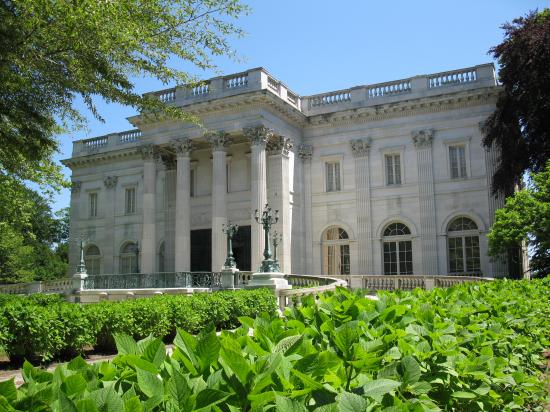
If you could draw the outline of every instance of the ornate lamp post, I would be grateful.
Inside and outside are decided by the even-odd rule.
[[[279,272],[280,268],[279,262],[277,256],[277,246],[281,243],[282,239],[282,234],[278,234],[277,230],[273,231],[272,239],[273,247],[273,259],[277,268],[277,272],[278,270]]]
[[[81,274],[87,274],[87,271],[84,258],[84,247],[86,243],[86,240],[82,234],[77,240],[79,242],[80,258],[80,262],[76,269],[76,273]]]
[[[263,211],[261,215],[259,213],[257,209],[255,212],[255,218],[256,222],[262,225],[264,230],[264,251],[263,253],[264,259],[260,268],[260,272],[268,273],[269,272],[278,272],[279,270],[278,266],[272,258],[272,254],[270,249],[269,234],[272,225],[277,223],[278,219],[278,210],[275,210],[273,215],[271,207],[267,204],[266,204]]]
[[[135,273],[140,273],[139,264],[139,253],[140,255],[139,243],[137,240],[135,243],[135,252],[136,258],[135,269]]]
[[[227,237],[227,256],[224,265],[224,269],[236,268],[236,264],[235,260],[233,256],[232,245],[232,240],[234,236],[237,232],[239,227],[237,225],[233,225],[229,220],[228,223],[223,225],[222,231]]]

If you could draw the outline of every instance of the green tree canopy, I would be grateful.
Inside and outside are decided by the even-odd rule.
[[[142,96],[133,89],[132,76],[148,76],[158,78],[164,83],[188,83],[194,80],[188,72],[170,67],[171,59],[181,59],[191,67],[203,69],[214,68],[213,57],[223,55],[234,55],[228,41],[230,37],[242,32],[232,21],[248,9],[237,0],[126,0],[106,1],[88,0],[80,1],[14,0],[0,2],[0,77],[2,81],[0,92],[0,173],[8,173],[17,178],[58,187],[62,180],[58,167],[53,164],[52,157],[59,145],[54,136],[64,126],[81,124],[86,120],[73,106],[74,98],[80,96],[94,115],[101,118],[94,103],[94,97],[135,107],[138,111],[163,112],[167,115],[185,117],[182,110],[167,107],[153,97]]]
[[[493,177],[493,191],[501,190],[508,195],[512,192],[515,184],[519,183],[526,171],[538,171],[543,169],[550,156],[550,62],[550,9],[546,9],[542,12],[533,12],[504,25],[505,37],[503,42],[489,51],[498,61],[500,66],[499,77],[504,89],[497,102],[497,109],[486,121],[484,143],[487,147],[496,146],[502,154],[500,163]]]
[[[550,273],[550,161],[548,161],[545,169],[531,176],[531,182],[529,186],[517,192],[507,199],[505,207],[496,211],[494,223],[488,236],[489,240],[489,254],[498,255],[516,247],[521,241],[526,241],[533,252],[531,267],[535,274],[546,275]]]

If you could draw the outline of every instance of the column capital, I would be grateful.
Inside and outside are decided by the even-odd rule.
[[[207,141],[211,145],[212,152],[219,151],[227,151],[227,149],[233,140],[228,136],[228,134],[223,131],[211,131],[204,134]]]
[[[421,149],[431,147],[432,143],[435,133],[435,129],[427,129],[423,130],[419,130],[411,132],[413,143],[417,149]]]
[[[153,144],[149,144],[138,147],[138,150],[144,160],[151,160],[155,161],[158,160],[159,156],[159,151],[157,146]]]
[[[266,148],[269,154],[273,155],[277,155],[281,154],[287,156],[288,156],[290,150],[292,149],[293,145],[290,139],[286,137],[282,136],[275,136],[269,140],[266,144]]]
[[[160,156],[160,157],[167,171],[168,170],[175,170],[176,168],[176,158],[171,154],[164,154]]]
[[[243,128],[243,132],[245,136],[250,140],[251,146],[260,145],[266,146],[268,140],[270,140],[273,136],[273,130],[266,127],[262,125],[256,125],[258,126],[247,127]]]
[[[81,181],[72,181],[71,184],[71,193],[79,193],[81,189],[82,183]]]
[[[188,138],[180,138],[172,140],[171,144],[172,149],[176,152],[177,157],[189,157],[194,148],[194,144],[192,140]]]
[[[298,156],[304,161],[306,161],[311,160],[313,147],[311,145],[301,144],[298,147]]]
[[[368,156],[371,144],[371,140],[370,138],[367,138],[363,139],[359,139],[351,140],[350,143],[351,148],[352,152],[355,157],[364,157]]]
[[[107,189],[114,189],[116,186],[118,181],[118,177],[116,176],[107,176],[104,180],[104,184]]]

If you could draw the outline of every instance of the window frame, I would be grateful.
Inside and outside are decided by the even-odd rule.
[[[99,191],[93,190],[95,191],[89,191],[88,194],[88,217],[91,218],[97,218],[98,216],[98,208],[99,200],[98,202],[99,195]],[[92,198],[95,199],[92,203]]]
[[[446,152],[446,166],[448,178],[449,180],[454,181],[463,180],[471,178],[472,174],[471,173],[470,145],[471,137],[464,137],[466,138],[454,139],[449,139],[444,141],[445,148]],[[460,147],[464,148],[464,152],[465,174],[464,176],[460,175],[456,177],[452,177],[451,151],[451,147]],[[460,159],[459,162],[459,174],[460,172]]]
[[[347,275],[351,274],[351,240],[348,231],[342,227],[337,225],[333,225],[326,228],[323,232],[321,240],[322,271],[324,276],[339,275]],[[331,229],[339,229],[338,239],[332,239],[330,240],[324,239]],[[332,273],[332,269],[337,268],[339,273]],[[344,238],[341,237],[342,231],[347,236]],[[338,255],[338,261],[335,260]]]
[[[382,231],[382,246],[381,250],[382,254],[382,270],[385,276],[409,276],[414,274],[414,263],[412,235],[409,225],[400,221],[395,221],[385,225]],[[395,224],[400,224],[404,226],[409,233],[394,235],[385,235],[385,232],[388,230],[389,226]],[[386,273],[386,263],[392,264],[392,261],[388,262],[386,260],[387,253],[393,253],[395,257],[396,273]],[[395,250],[393,251],[386,252],[386,244],[389,248],[393,245]],[[401,255],[404,252],[409,259],[402,260]],[[402,264],[405,265],[405,270],[402,272]],[[410,266],[410,270],[406,269],[409,264]]]
[[[475,220],[467,216],[456,216],[447,223],[446,231],[447,239],[447,265],[448,273],[453,275],[482,274],[480,231],[479,226]],[[476,224],[476,229],[460,230],[449,230],[450,226],[458,219],[465,218]],[[477,245],[471,246],[467,246],[467,240],[476,239]],[[451,263],[455,260],[461,264],[462,270],[456,270],[456,265]],[[477,266],[473,267],[469,266],[469,260],[477,260]],[[458,260],[456,255],[459,250],[461,255]],[[468,250],[471,251],[469,256]],[[455,270],[452,270],[454,265]]]
[[[124,192],[125,196],[124,201],[124,214],[127,215],[132,215],[137,213],[137,186],[133,185],[125,187],[125,191]],[[133,210],[129,210],[128,205],[128,193],[133,190]]]
[[[102,258],[101,249],[95,244],[88,244],[84,253],[84,259],[87,272],[90,276],[101,274]],[[89,250],[93,247],[100,253],[92,255],[88,254]],[[97,272],[93,269],[97,266]]]

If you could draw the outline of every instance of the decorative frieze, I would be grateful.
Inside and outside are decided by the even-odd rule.
[[[213,151],[226,151],[230,144],[231,144],[232,140],[228,135],[228,134],[223,131],[213,131],[205,133],[205,137],[207,141],[210,145]]]
[[[428,148],[426,147],[431,147],[435,133],[434,129],[426,129],[424,130],[418,130],[412,132],[412,137],[413,143],[417,149]]]
[[[79,193],[81,189],[82,183],[81,181],[72,181],[71,184],[71,193]]]
[[[267,152],[271,155],[277,155],[282,154],[288,156],[289,153],[293,146],[292,142],[289,138],[282,136],[273,136],[267,143],[266,148]]]
[[[313,149],[311,145],[304,144],[300,144],[298,148],[298,157],[304,161],[309,160],[311,160],[312,156],[312,151]]]
[[[139,147],[138,150],[144,160],[158,160],[159,158],[159,151],[157,146],[152,144],[148,144]]]
[[[118,177],[116,176],[107,176],[104,180],[104,184],[107,189],[112,189],[116,187],[118,181]]]
[[[351,140],[350,143],[352,152],[355,157],[364,157],[368,155],[370,149],[371,143],[371,139],[369,138],[365,138],[367,139],[361,139]]]
[[[269,140],[273,137],[273,130],[266,127],[262,125],[257,126],[249,127],[243,129],[244,134],[250,142],[252,146],[259,145],[266,145]]]
[[[194,148],[194,144],[192,140],[188,138],[181,138],[173,140],[171,145],[173,149],[178,157],[180,156],[189,157]]]

